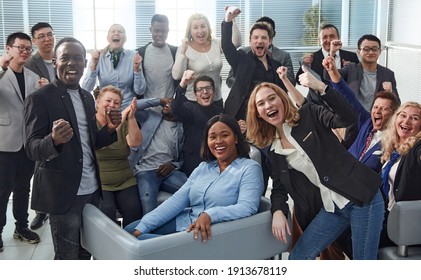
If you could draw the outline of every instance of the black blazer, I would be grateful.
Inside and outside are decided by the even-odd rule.
[[[326,94],[320,97],[333,108],[334,112],[311,102],[307,102],[299,109],[300,121],[298,125],[292,128],[291,135],[311,159],[317,171],[320,180],[323,185],[348,199],[358,205],[369,203],[381,185],[380,175],[367,166],[361,163],[342,146],[330,129],[348,126],[357,120],[350,104],[337,92],[328,86]],[[287,200],[287,193],[291,196],[297,209],[297,218],[303,230],[322,206],[319,189],[307,179],[303,173],[287,168],[286,160],[284,156],[268,151],[273,182],[273,187],[271,196],[272,206],[272,211],[281,210],[286,214],[288,209]]]
[[[241,119],[246,120],[246,112],[247,104],[251,91],[252,91],[254,70],[256,69],[257,62],[257,58],[251,51],[247,53],[240,49],[238,51],[232,42],[232,22],[224,22],[223,20],[221,30],[222,35],[221,40],[221,45],[225,56],[233,71],[235,78],[234,82],[224,105],[225,107],[225,113],[234,117],[238,120]],[[286,88],[276,72],[276,69],[282,65],[277,61],[268,57],[268,63],[274,72],[275,83],[286,91]]]
[[[53,214],[64,214],[71,208],[76,197],[82,176],[83,156],[77,120],[73,104],[65,85],[56,78],[52,83],[45,86],[26,98],[24,111],[25,115],[26,142],[25,149],[30,159],[36,161],[32,193],[31,208],[35,210]],[[117,140],[117,132],[109,133],[107,127],[98,131],[96,124],[94,100],[91,94],[79,87],[79,93],[83,102],[89,128],[90,145],[96,169],[96,178],[100,189],[101,184],[95,150],[111,144]],[[53,121],[61,118],[68,121],[73,129],[74,135],[69,142],[55,147],[52,138],[52,131]]]
[[[191,101],[186,98],[184,94],[186,90],[180,87],[177,87],[175,97],[171,105],[172,110],[178,121],[184,124],[183,125],[185,138],[183,148],[183,154],[184,160],[181,169],[188,177],[198,165],[203,161],[200,156],[200,152],[202,141],[202,137],[204,133],[205,127],[209,119],[218,114],[222,113],[223,109],[214,102],[209,106],[204,107],[195,101]]]
[[[417,200],[421,199],[421,140],[419,140],[409,152],[407,155],[403,156],[399,163],[393,187],[395,199],[397,201],[402,201]]]
[[[324,68],[322,64],[324,57],[322,50],[323,49],[319,49],[319,50],[313,53],[313,62],[310,68],[320,75],[324,81],[326,81],[323,77]],[[344,67],[343,61],[349,61],[357,64],[360,62],[356,53],[340,49],[339,51],[341,60],[341,67]],[[299,82],[299,77],[303,72],[304,71],[300,67],[297,72],[296,76],[296,80],[298,84]]]

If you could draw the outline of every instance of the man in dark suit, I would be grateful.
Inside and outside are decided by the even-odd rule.
[[[53,63],[55,40],[55,35],[53,29],[49,23],[45,22],[40,22],[31,27],[32,43],[38,47],[38,51],[34,55],[30,57],[24,67],[26,67],[34,72],[46,83],[51,82],[55,77],[55,69]],[[30,228],[34,230],[40,228],[48,218],[48,214],[39,212],[36,212],[36,215],[30,224]]]
[[[250,30],[250,43],[251,51],[246,53],[244,50],[237,50],[231,40],[232,36],[232,20],[241,12],[237,10],[232,13],[227,12],[225,19],[222,23],[221,28],[221,44],[225,57],[232,68],[235,78],[234,82],[225,103],[225,113],[234,117],[238,120],[246,120],[247,103],[251,92],[255,86],[261,82],[271,82],[276,84],[286,90],[285,86],[276,73],[277,68],[281,66],[279,62],[271,58],[268,54],[268,50],[272,42],[274,33],[272,27],[268,24],[264,22],[258,22],[253,25]]]
[[[340,40],[339,32],[336,26],[331,24],[327,24],[321,27],[320,32],[318,38],[321,48],[317,51],[312,54],[308,54],[303,57],[303,63],[310,67],[313,70],[321,77],[323,77],[323,68],[322,62],[325,57],[329,55],[334,55],[337,68],[339,69],[352,62],[356,64],[360,62],[356,53],[340,49],[335,50],[335,52],[331,53],[331,42],[334,40]],[[297,82],[299,81],[299,77],[303,72],[300,66],[297,72],[296,77]]]
[[[382,155],[381,142],[383,135],[383,131],[385,130],[390,119],[399,106],[400,102],[397,96],[390,91],[380,91],[376,93],[370,112],[365,109],[357,98],[355,94],[342,78],[338,70],[333,64],[332,58],[328,57],[324,63],[328,74],[331,79],[331,84],[335,90],[346,98],[358,115],[358,136],[354,142],[348,150],[352,155],[362,163],[374,170],[375,172],[380,173],[382,166],[380,159]],[[352,258],[352,249],[351,232],[348,228],[336,242],[344,251],[347,256]]]
[[[55,253],[55,259],[75,259],[91,257],[80,245],[80,229],[82,222],[82,212],[86,203],[92,203],[98,205],[101,193],[101,185],[98,165],[96,159],[95,150],[108,145],[117,140],[116,128],[121,122],[121,112],[110,109],[106,117],[108,123],[99,131],[96,124],[94,99],[90,93],[80,88],[79,83],[86,65],[86,50],[82,43],[73,38],[69,37],[59,41],[55,49],[54,61],[57,72],[56,79],[50,84],[35,92],[26,99],[24,108],[25,116],[26,141],[25,149],[30,159],[36,161],[31,206],[34,210],[49,213],[51,231]]]
[[[318,37],[321,47],[320,49],[312,54],[305,55],[302,62],[309,67],[320,76],[324,83],[328,83],[327,79],[324,78],[324,68],[322,64],[323,59],[329,55],[335,57],[335,65],[339,69],[352,62],[355,63],[359,63],[358,56],[353,52],[346,51],[341,49],[342,44],[338,45],[333,51],[332,46],[332,41],[340,42],[339,30],[333,24],[327,24],[322,26]],[[340,142],[347,148],[351,146],[355,139],[358,133],[357,127],[354,124],[347,128],[335,129],[334,131]],[[310,101],[324,106],[329,108],[321,98],[311,90],[306,97]],[[299,82],[299,77],[303,72],[302,68],[300,67],[296,75],[297,82]]]
[[[290,54],[287,52],[277,47],[272,44],[270,44],[268,51],[273,59],[277,61],[283,66],[288,67],[288,78],[294,85],[296,82],[295,80],[293,66]],[[270,18],[265,16],[256,20],[256,22],[266,22],[272,27],[273,31],[273,38],[276,34],[275,26],[275,22]],[[234,82],[235,77],[231,68],[227,77],[226,81],[227,87],[231,88]],[[251,46],[241,48],[245,53],[251,51]]]

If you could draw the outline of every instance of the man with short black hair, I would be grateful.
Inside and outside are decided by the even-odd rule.
[[[177,47],[171,45],[166,42],[169,30],[169,23],[167,15],[156,14],[152,17],[151,22],[150,30],[152,37],[152,41],[137,50],[142,58],[142,65],[147,86],[144,98],[171,98],[177,85],[172,76],[172,67],[174,63]]]
[[[40,22],[31,27],[32,40],[33,44],[37,46],[38,50],[27,62],[25,66],[30,69],[41,77],[47,79],[50,83],[55,77],[55,69],[53,63],[54,52],[55,42],[55,34],[53,29],[49,23],[44,22]]]
[[[31,27],[32,43],[38,47],[38,51],[34,55],[30,57],[25,66],[37,74],[45,84],[46,84],[54,80],[55,76],[55,68],[53,64],[54,51],[55,41],[55,36],[54,31],[50,24],[46,22],[40,22]],[[36,211],[36,215],[30,224],[30,228],[33,230],[40,228],[45,222],[48,218],[48,214],[39,212]]]
[[[398,96],[395,76],[393,71],[386,67],[382,66],[377,62],[381,53],[381,42],[379,38],[371,34],[366,34],[359,38],[357,52],[361,60],[359,64],[351,63],[341,69],[338,70],[341,75],[354,92],[359,101],[367,111],[370,111],[374,98],[375,94],[380,91],[389,91],[394,93]],[[337,45],[333,40],[332,49],[334,52],[339,46],[339,42]]]
[[[0,252],[3,251],[2,231],[6,223],[6,217],[7,207],[11,193],[13,192],[13,212],[16,227],[13,236],[14,238],[30,244],[34,244],[40,241],[38,234],[28,229],[28,209],[30,189],[30,182],[34,169],[34,162],[29,159],[24,149],[25,136],[24,127],[24,102],[28,96],[38,89],[41,84],[40,79],[34,72],[24,67],[33,50],[30,37],[26,34],[21,32],[16,32],[7,37],[6,49],[7,53],[0,58]]]
[[[80,231],[82,223],[82,212],[85,205],[91,203],[98,206],[101,194],[101,184],[98,164],[96,158],[95,150],[109,145],[117,140],[117,135],[115,130],[121,122],[121,111],[109,109],[106,116],[107,123],[101,129],[97,128],[95,113],[95,103],[91,93],[81,88],[79,84],[86,65],[86,50],[82,43],[75,38],[67,37],[59,41],[55,48],[54,62],[56,67],[56,78],[53,82],[37,91],[26,99],[24,107],[26,135],[25,149],[30,159],[36,161],[31,206],[34,210],[49,213],[50,224],[55,254],[54,259],[90,259],[90,254],[80,246]]]

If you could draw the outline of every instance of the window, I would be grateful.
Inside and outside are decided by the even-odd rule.
[[[421,87],[421,81],[419,77],[421,72],[421,22],[419,19],[421,6],[419,1],[415,0],[391,0],[389,8],[390,18],[386,45],[387,61],[387,66],[395,72],[395,76],[397,83],[397,88],[402,102],[411,101],[421,102],[421,96],[419,92]]]

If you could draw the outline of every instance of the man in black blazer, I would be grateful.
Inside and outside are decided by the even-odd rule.
[[[251,27],[249,40],[250,42],[251,51],[247,52],[241,49],[237,50],[232,41],[232,21],[240,12],[236,13],[231,13],[227,12],[225,19],[221,25],[221,45],[225,56],[233,71],[235,78],[234,82],[225,103],[225,113],[234,117],[238,120],[245,120],[248,100],[251,92],[255,86],[261,82],[271,82],[276,84],[286,90],[285,86],[276,73],[277,68],[281,66],[280,62],[273,59],[268,55],[268,50],[271,44],[274,35],[272,27],[268,24],[264,22],[257,22]]]
[[[94,100],[91,94],[80,87],[79,83],[86,65],[86,50],[82,43],[73,38],[69,37],[61,40],[56,44],[54,60],[57,72],[56,78],[53,82],[30,95],[25,101],[25,126],[26,134],[25,149],[30,159],[36,161],[32,195],[31,206],[34,210],[49,213],[52,238],[55,252],[55,259],[75,259],[91,257],[80,246],[80,229],[82,222],[82,212],[86,203],[92,203],[98,205],[101,194],[101,185],[98,165],[96,159],[95,150],[108,145],[117,140],[116,128],[121,122],[121,112],[110,110],[106,117],[108,122],[102,129],[98,130],[96,125]]]
[[[330,54],[331,44],[332,40],[340,40],[339,32],[336,26],[331,24],[327,24],[321,27],[320,32],[318,38],[321,48],[317,51],[312,54],[308,54],[303,57],[303,63],[310,67],[313,70],[321,77],[323,77],[323,68],[322,62],[325,57],[329,55],[335,55],[335,60],[337,68],[339,69],[352,62],[356,64],[360,62],[356,53],[340,49],[334,53]],[[299,82],[299,76],[304,72],[300,67],[297,72],[296,77],[296,81]],[[326,82],[326,80],[323,81]]]
[[[325,57],[329,55],[334,56],[337,69],[339,69],[351,63],[360,63],[356,53],[344,50],[341,49],[342,45],[341,43],[334,51],[331,47],[332,41],[336,41],[340,42],[339,32],[336,26],[331,24],[327,24],[322,26],[318,37],[321,47],[320,49],[312,54],[305,55],[302,62],[309,67],[320,76],[324,83],[328,83],[327,79],[324,78],[324,69],[322,62]],[[347,128],[334,130],[340,141],[346,148],[350,147],[356,138],[358,133],[358,129],[354,124]],[[323,105],[328,108],[329,108],[322,99],[318,95],[311,91],[309,91],[307,98],[308,100],[317,104]],[[302,68],[300,67],[296,75],[297,82],[299,83],[299,77],[303,72]]]

